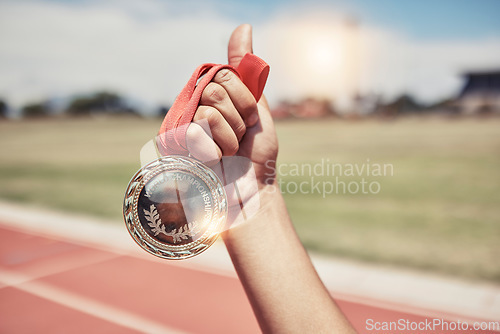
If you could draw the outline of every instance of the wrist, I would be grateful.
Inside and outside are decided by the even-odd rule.
[[[278,224],[289,223],[288,214],[284,200],[278,185],[275,181],[275,183],[263,185],[259,190],[258,194],[258,199],[260,203],[258,210],[250,217],[246,217],[245,221],[229,229],[222,234],[222,237],[226,244],[230,241],[236,241],[239,239],[248,239],[254,236],[261,237],[277,227]]]

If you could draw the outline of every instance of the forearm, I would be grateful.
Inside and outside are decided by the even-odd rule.
[[[261,200],[262,206],[258,214],[249,221],[226,232],[223,237],[236,270],[243,285],[262,330],[267,333],[354,333],[354,331],[334,302],[318,276],[291,223],[283,198],[276,185],[261,190]]]

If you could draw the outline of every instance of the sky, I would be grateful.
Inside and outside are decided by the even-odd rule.
[[[421,39],[449,39],[480,38],[487,36],[498,36],[500,29],[500,21],[498,17],[500,10],[500,2],[496,0],[428,0],[411,1],[391,0],[336,0],[324,1],[312,0],[308,1],[286,0],[265,0],[243,1],[222,0],[218,2],[225,6],[225,12],[229,15],[236,15],[244,20],[255,20],[259,17],[268,18],[288,7],[329,9],[355,17],[364,23],[381,27],[403,31],[409,36]],[[262,12],[268,13],[262,16]],[[245,9],[240,11],[240,7]]]
[[[254,52],[270,64],[271,73],[265,93],[272,105],[284,100],[297,101],[307,97],[328,98],[341,110],[351,109],[353,95],[375,96],[387,101],[408,92],[424,103],[432,103],[457,94],[463,84],[462,74],[466,71],[500,69],[500,0],[430,0],[410,1],[382,0],[321,1],[273,0],[238,1],[220,0],[197,1],[153,0],[35,0],[21,1],[1,0],[0,5],[0,97],[14,107],[50,98],[56,100],[100,90],[112,90],[128,97],[142,109],[151,110],[160,105],[170,105],[196,67],[205,62],[226,63],[227,41],[233,29],[240,23],[251,23],[254,29]]]

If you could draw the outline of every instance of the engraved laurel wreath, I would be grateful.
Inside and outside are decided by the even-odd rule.
[[[156,236],[161,233],[166,235],[172,237],[174,243],[180,242],[189,238],[190,237],[192,238],[201,232],[199,225],[195,221],[186,224],[182,226],[177,230],[176,228],[170,232],[166,232],[165,227],[162,223],[161,219],[154,204],[151,204],[149,211],[144,208],[145,219],[149,222],[148,225],[152,228],[151,230],[154,234]]]

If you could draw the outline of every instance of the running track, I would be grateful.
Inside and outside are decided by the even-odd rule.
[[[260,333],[259,329],[243,290],[234,274],[219,273],[202,270],[188,263],[159,260],[141,251],[133,254],[125,253],[43,235],[32,234],[26,230],[0,225],[0,333],[210,333]],[[360,333],[499,333],[491,331],[438,331],[420,330],[416,331],[376,330],[369,331],[365,327],[367,318],[377,321],[397,321],[402,318],[417,322],[425,321],[426,317],[402,311],[398,312],[368,303],[349,301],[335,295],[338,304]],[[443,315],[429,314],[429,321]]]

